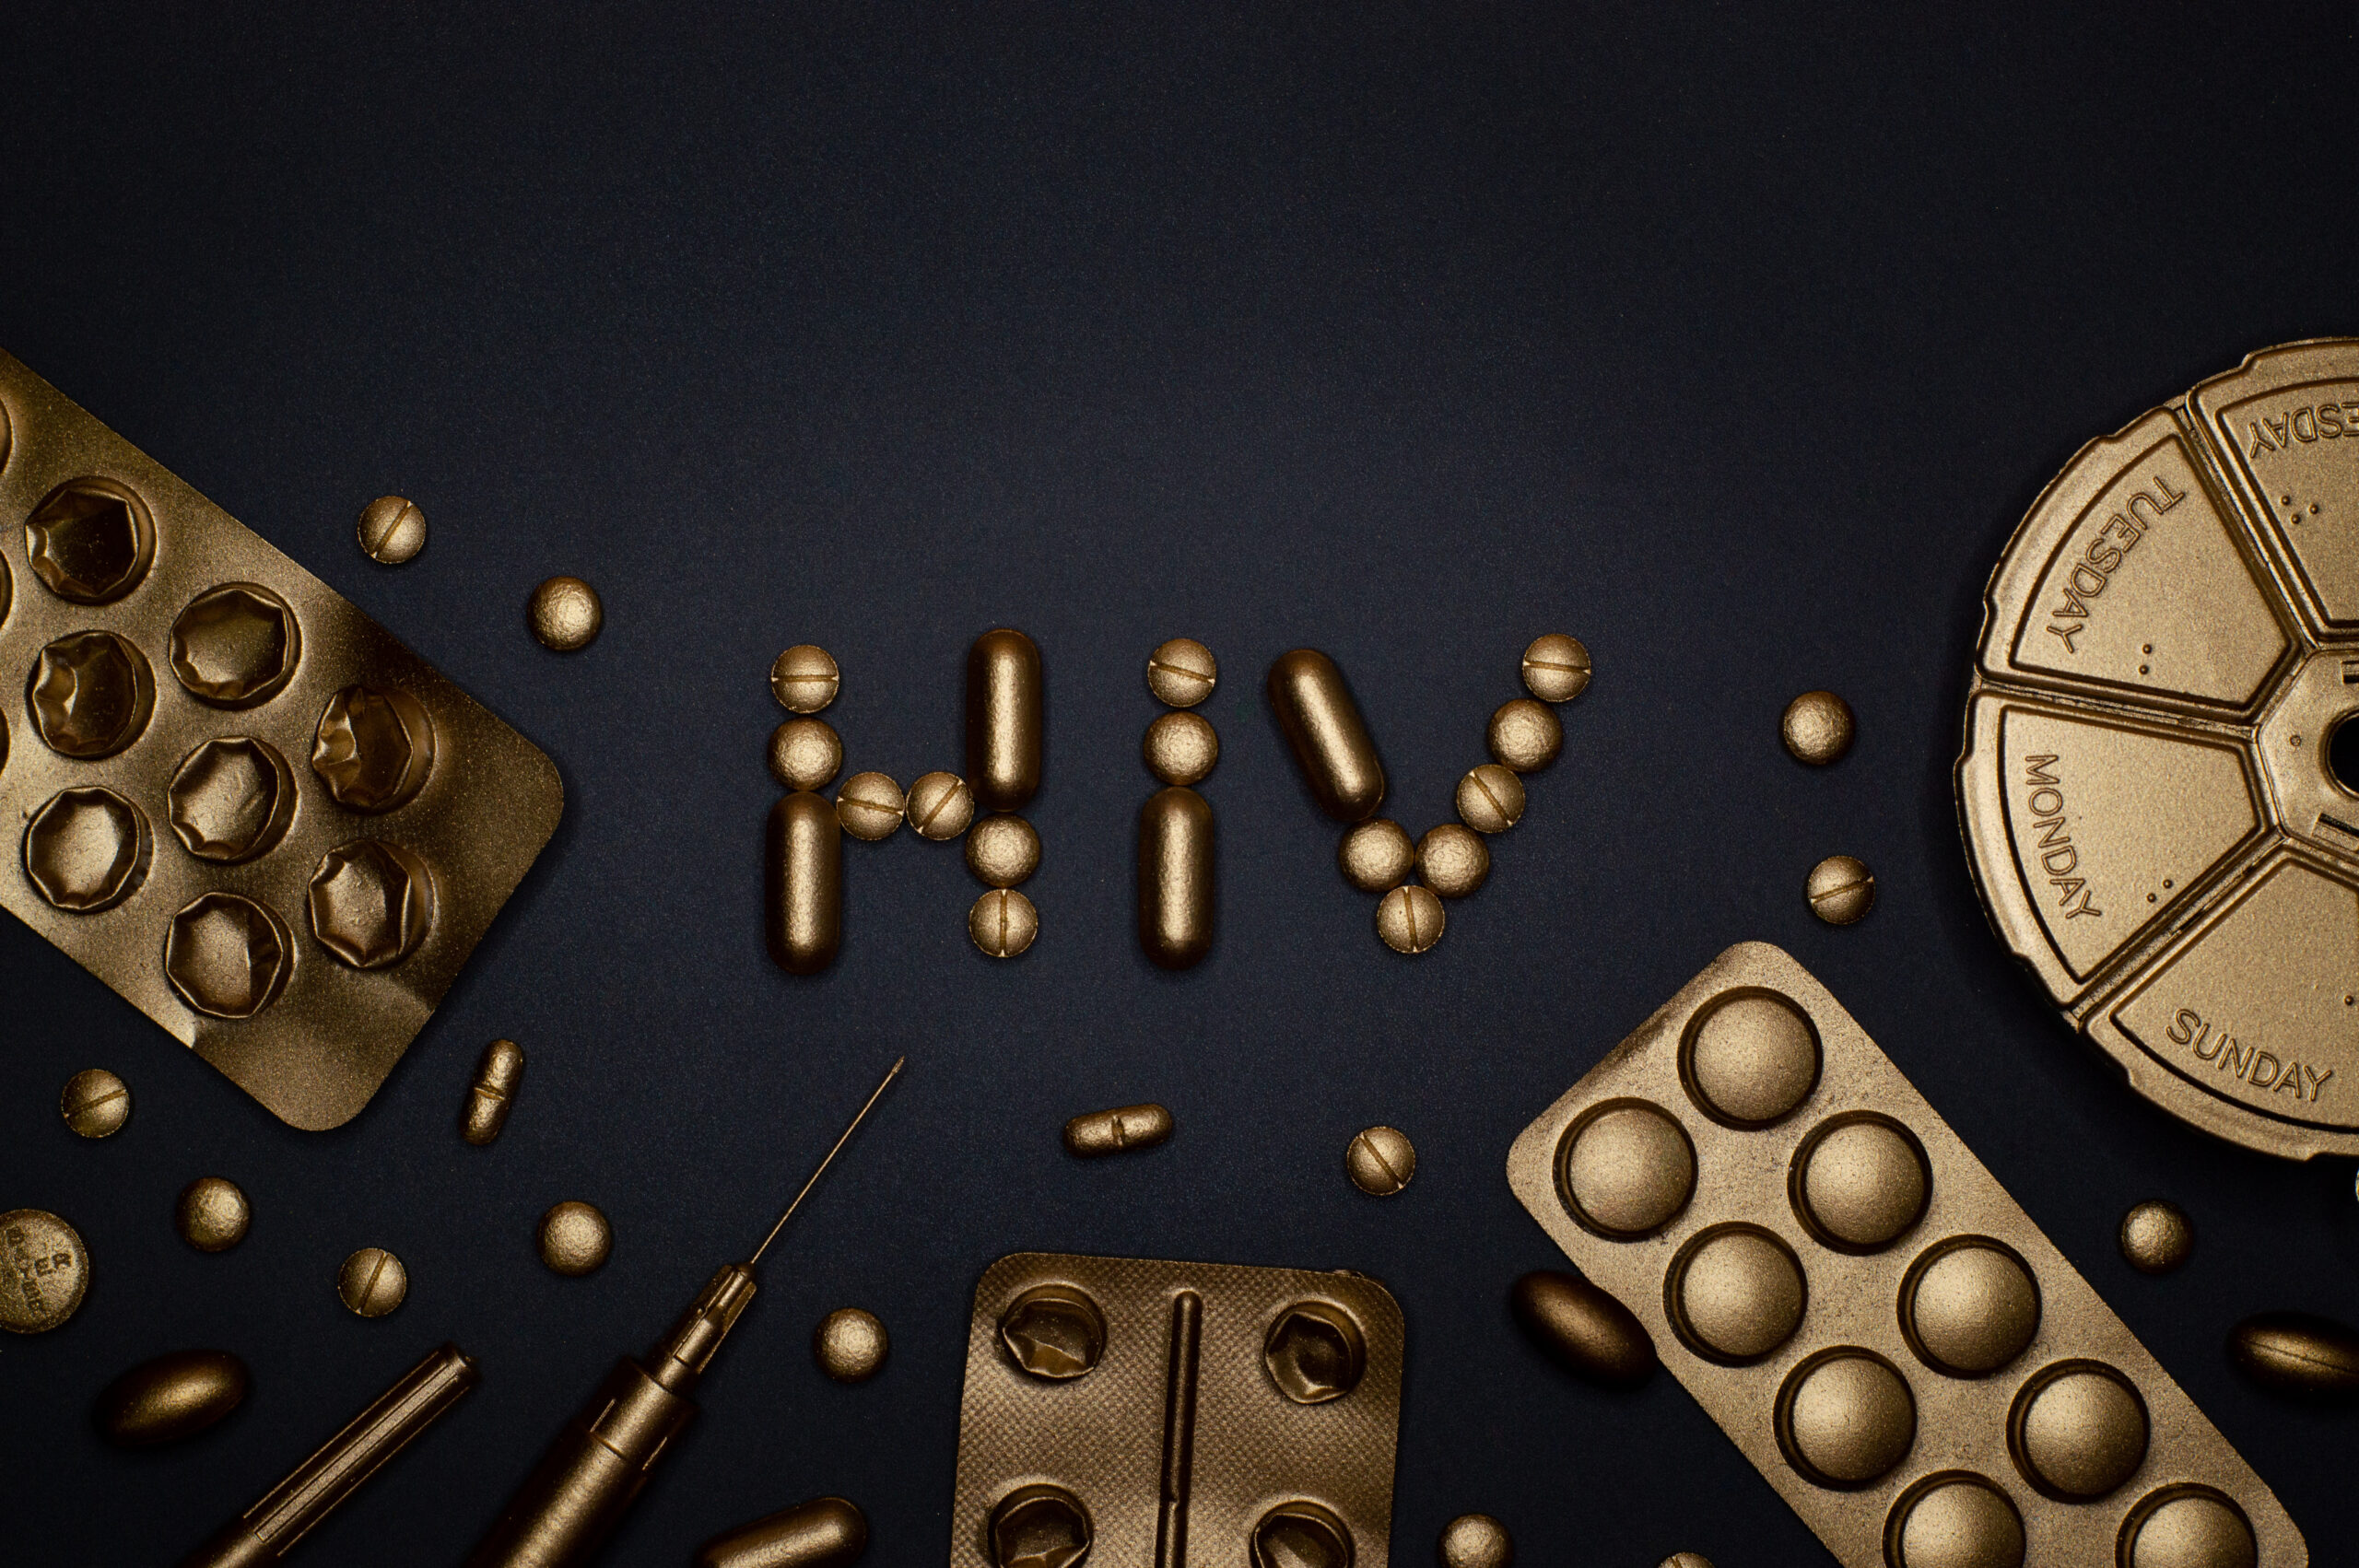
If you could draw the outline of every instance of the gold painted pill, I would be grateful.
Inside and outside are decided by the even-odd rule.
[[[60,1111],[68,1128],[81,1138],[96,1140],[111,1135],[127,1123],[133,1106],[128,1087],[117,1075],[104,1069],[87,1069],[69,1078],[61,1095]]]
[[[1617,1299],[1579,1276],[1564,1271],[1538,1270],[1520,1276],[1510,1290],[1510,1312],[1528,1337],[1565,1370],[1590,1382],[1607,1387],[1634,1387],[1646,1381],[1658,1364],[1657,1352],[1643,1324]]]
[[[1800,1262],[1783,1240],[1761,1226],[1731,1222],[1706,1228],[1684,1246],[1673,1259],[1665,1282],[1665,1306],[1675,1331],[1699,1356],[1729,1365],[1743,1365],[1764,1359],[1786,1343],[1799,1328],[1807,1306],[1808,1290]]]
[[[1931,1165],[1919,1140],[1899,1122],[1873,1112],[1848,1112],[1824,1121],[1806,1138],[1792,1160],[1789,1187],[1795,1211],[1817,1240],[1836,1250],[1861,1256],[1884,1249],[1911,1230],[1924,1214],[1931,1195]]]
[[[2142,1273],[2152,1275],[2166,1274],[2184,1265],[2191,1255],[2195,1238],[2191,1220],[2182,1208],[2166,1200],[2155,1199],[2137,1204],[2125,1214],[2118,1230],[2118,1245],[2124,1259]]]
[[[1663,1559],[1657,1568],[1716,1568],[1711,1560],[1699,1552],[1682,1550]]]
[[[2149,1443],[2150,1422],[2144,1401],[2127,1378],[2116,1370],[2095,1361],[2066,1361],[2050,1365],[2031,1378],[2013,1403],[2008,1422],[2009,1445],[2019,1470],[2036,1491],[2061,1502],[2086,1502],[2109,1494],[2129,1480],[2143,1463]]]
[[[904,810],[912,830],[924,838],[939,842],[952,840],[966,831],[973,818],[975,807],[972,794],[961,778],[945,771],[932,771],[918,778],[910,787]]]
[[[1486,731],[1486,745],[1495,761],[1519,774],[1535,772],[1549,766],[1561,753],[1563,734],[1561,723],[1551,707],[1526,696],[1510,700],[1494,712]]]
[[[1062,1135],[1063,1148],[1077,1157],[1093,1158],[1130,1150],[1151,1148],[1167,1141],[1175,1129],[1172,1113],[1161,1104],[1149,1103],[1076,1116],[1065,1124]]]
[[[775,659],[770,673],[770,685],[775,698],[787,711],[800,715],[816,715],[830,705],[839,692],[840,677],[836,660],[822,648],[806,644],[788,648]]]
[[[487,1146],[500,1135],[520,1087],[526,1059],[521,1047],[511,1040],[499,1039],[489,1043],[481,1055],[463,1114],[461,1133],[469,1145]]]
[[[1457,824],[1442,824],[1431,829],[1419,840],[1416,850],[1416,866],[1422,883],[1441,897],[1457,898],[1470,895],[1485,884],[1490,871],[1489,851],[1480,836]]]
[[[768,747],[768,764],[774,779],[788,790],[817,790],[833,779],[842,765],[842,744],[835,730],[824,720],[807,717],[785,720],[774,730]]]
[[[603,1266],[611,1254],[612,1228],[604,1214],[593,1205],[582,1200],[563,1200],[550,1208],[541,1219],[537,1234],[537,1247],[542,1262],[554,1272],[570,1278],[586,1276]]]
[[[2196,1483],[2179,1483],[2157,1489],[2132,1509],[2119,1534],[2118,1560],[2122,1568],[2255,1568],[2260,1559],[2255,1535],[2242,1509],[2217,1490]]]
[[[1780,734],[1786,749],[1798,760],[1813,766],[1829,766],[1847,754],[1855,737],[1855,716],[1847,702],[1832,691],[1817,690],[1804,693],[1792,699],[1781,715]]]
[[[889,1338],[881,1320],[864,1309],[847,1307],[827,1314],[815,1330],[813,1344],[815,1359],[824,1374],[836,1382],[850,1385],[867,1381],[881,1369],[889,1352]]]
[[[1283,654],[1272,666],[1265,684],[1268,698],[1308,787],[1323,812],[1339,822],[1356,823],[1370,817],[1382,803],[1387,787],[1382,764],[1340,669],[1326,654],[1303,648]]]
[[[844,1498],[823,1497],[754,1521],[706,1541],[694,1558],[694,1568],[847,1568],[863,1555],[868,1538],[868,1527],[861,1509]]]
[[[2006,1493],[1988,1479],[1968,1471],[1948,1470],[1928,1477],[1912,1486],[1895,1505],[1885,1524],[1885,1550],[1890,1568],[2023,1568],[2027,1539],[2020,1513]]]
[[[398,1307],[405,1297],[408,1281],[405,1268],[398,1258],[382,1248],[371,1246],[357,1250],[345,1259],[337,1274],[337,1292],[344,1305],[357,1315],[371,1318],[385,1316]]]
[[[251,1222],[251,1207],[245,1195],[234,1183],[219,1176],[205,1176],[191,1183],[182,1191],[176,1207],[175,1223],[182,1238],[201,1252],[217,1253],[234,1246],[246,1236]]]
[[[810,975],[827,968],[839,952],[842,931],[842,831],[833,804],[818,794],[799,790],[778,801],[769,813],[766,850],[766,936],[773,961],[791,974]]]
[[[1206,778],[1217,763],[1219,749],[1218,734],[1209,722],[1193,712],[1176,711],[1162,715],[1149,725],[1143,743],[1143,755],[1151,773],[1166,785],[1192,786]]]
[[[856,838],[872,842],[887,838],[900,826],[904,813],[904,797],[896,780],[882,772],[868,771],[856,774],[847,780],[837,796],[837,812],[843,829]]]
[[[1344,1157],[1345,1175],[1359,1190],[1371,1196],[1385,1197],[1399,1193],[1412,1181],[1418,1162],[1414,1145],[1405,1133],[1389,1126],[1379,1125],[1364,1129],[1348,1143]]]
[[[1138,935],[1143,951],[1159,967],[1175,970],[1194,966],[1209,954],[1215,938],[1216,917],[1216,837],[1211,805],[1195,790],[1175,786],[1158,791],[1143,804],[1137,829],[1137,889]]]
[[[1376,915],[1376,930],[1380,939],[1396,953],[1412,955],[1428,952],[1442,937],[1447,919],[1440,900],[1433,891],[1418,884],[1407,884],[1392,888],[1379,902]]]
[[[2011,1248],[1990,1237],[1952,1237],[1924,1251],[1905,1275],[1899,1297],[1899,1318],[1904,1336],[1920,1359],[1935,1370],[1957,1377],[1982,1377],[2009,1364],[2028,1347],[2039,1329],[2043,1302],[2028,1264]]]
[[[1018,812],[1040,788],[1043,773],[1045,704],[1041,661],[1037,646],[1021,631],[999,627],[979,638],[969,651],[967,674],[968,782],[977,802],[986,810],[1003,813]]]
[[[995,813],[975,824],[968,834],[964,855],[970,872],[987,886],[1003,888],[1018,886],[1037,871],[1041,858],[1041,844],[1037,832],[1026,819],[1010,813]]]
[[[2359,1398],[2359,1332],[2338,1321],[2305,1313],[2276,1311],[2257,1315],[2237,1324],[2229,1336],[2227,1347],[2230,1362],[2251,1380],[2273,1391],[2341,1402]]]
[[[1820,1072],[1821,1048],[1816,1028],[1796,1002],[1774,990],[1748,988],[1716,997],[1690,1022],[1681,1046],[1680,1078],[1699,1108],[1714,1120],[1746,1130],[1765,1127],[1786,1117],[1815,1090]]]
[[[992,889],[982,895],[970,908],[968,922],[970,940],[985,954],[1002,958],[1015,957],[1026,952],[1039,935],[1039,912],[1026,895],[1015,890]]]
[[[44,1332],[63,1325],[76,1314],[88,1292],[90,1258],[80,1235],[62,1218],[43,1211],[21,1208],[0,1215],[0,1328],[20,1335]]]
[[[1527,794],[1518,774],[1497,764],[1485,764],[1471,770],[1460,780],[1454,802],[1461,819],[1470,827],[1484,834],[1498,834],[1513,826],[1524,813]]]
[[[528,607],[528,619],[534,637],[545,646],[557,652],[577,651],[589,646],[600,633],[603,624],[603,607],[596,592],[587,581],[571,576],[556,576],[545,580],[533,591]]]
[[[1889,1362],[1865,1348],[1843,1347],[1813,1354],[1795,1368],[1783,1384],[1776,1407],[1776,1430],[1782,1451],[1797,1470],[1819,1485],[1839,1488],[1863,1488],[1888,1473],[1905,1458],[1917,1434],[1916,1403],[1905,1377]]]
[[[1827,925],[1847,926],[1862,919],[1873,906],[1875,895],[1874,879],[1868,867],[1855,857],[1838,854],[1821,860],[1809,872],[1804,892],[1813,914]]]
[[[356,527],[358,543],[365,554],[380,564],[401,565],[419,555],[427,542],[427,524],[421,509],[403,497],[388,495],[372,500],[358,517]]]
[[[1579,696],[1590,685],[1592,671],[1590,657],[1585,646],[1576,638],[1560,633],[1542,636],[1528,646],[1522,660],[1522,677],[1532,696],[1549,703],[1562,703]]]
[[[1416,867],[1416,848],[1404,829],[1390,819],[1373,818],[1349,828],[1339,846],[1338,863],[1346,880],[1361,891],[1381,895],[1400,885]]]
[[[1444,1527],[1436,1546],[1440,1568],[1511,1568],[1514,1560],[1513,1540],[1503,1525],[1496,1518],[1483,1514],[1467,1514],[1453,1519]]]
[[[1556,1173],[1559,1194],[1569,1213],[1589,1229],[1614,1240],[1634,1240],[1659,1230],[1684,1209],[1693,1194],[1696,1170],[1694,1146],[1683,1126],[1660,1107],[1643,1100],[1624,1099],[1600,1103],[1579,1117],[1560,1141]]]
[[[1146,666],[1146,681],[1155,697],[1174,708],[1191,708],[1210,697],[1217,684],[1217,662],[1208,647],[1193,638],[1174,638],[1156,648]]]
[[[140,1447],[179,1441],[206,1430],[234,1410],[244,1399],[250,1384],[247,1367],[236,1355],[219,1350],[188,1350],[161,1355],[132,1368],[110,1383],[94,1402],[93,1420],[102,1436],[118,1446]]]

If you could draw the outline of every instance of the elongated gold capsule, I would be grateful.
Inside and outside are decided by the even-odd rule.
[[[207,1429],[234,1410],[247,1394],[249,1380],[246,1365],[234,1353],[215,1350],[188,1350],[158,1356],[127,1371],[100,1392],[92,1417],[102,1436],[118,1446],[137,1447],[178,1441]]]
[[[1272,666],[1266,683],[1267,695],[1310,790],[1326,814],[1348,825],[1373,815],[1383,802],[1387,787],[1381,762],[1340,669],[1328,655],[1303,648],[1282,655]]]
[[[1062,1143],[1067,1152],[1078,1157],[1092,1158],[1134,1149],[1149,1148],[1168,1140],[1174,1129],[1174,1119],[1168,1108],[1156,1102],[1081,1115],[1070,1119],[1063,1128]]]
[[[1198,964],[1211,950],[1215,928],[1215,833],[1212,809],[1203,797],[1188,788],[1173,786],[1156,792],[1143,806],[1138,827],[1138,919],[1141,947],[1155,964],[1168,969],[1184,969]]]
[[[481,1056],[463,1114],[462,1129],[464,1140],[473,1146],[487,1146],[500,1135],[511,1108],[524,1068],[524,1053],[515,1042],[500,1038],[487,1045]]]
[[[988,812],[1019,812],[1039,789],[1042,780],[1045,709],[1040,657],[1033,640],[1019,631],[1000,627],[979,637],[968,655],[967,681],[968,781],[976,801]]]
[[[824,797],[812,791],[797,791],[780,800],[769,813],[765,863],[767,938],[773,960],[791,974],[806,975],[822,971],[833,962],[841,941],[842,883],[842,831],[834,805]]]
[[[862,1556],[869,1535],[865,1519],[858,1506],[841,1498],[827,1496],[745,1525],[706,1543],[695,1556],[696,1568],[845,1568]]]

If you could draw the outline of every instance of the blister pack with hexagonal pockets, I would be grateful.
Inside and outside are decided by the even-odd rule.
[[[0,877],[0,902],[293,1127],[338,1127],[364,1107],[410,1044],[554,830],[562,810],[562,784],[550,759],[329,588],[4,353],[0,355],[0,516],[15,526],[0,529],[0,669],[23,672],[23,701],[0,706],[0,804],[21,833],[17,873]]]

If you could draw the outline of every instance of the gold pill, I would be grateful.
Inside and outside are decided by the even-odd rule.
[[[1844,1347],[1813,1354],[1790,1374],[1778,1396],[1775,1425],[1781,1448],[1793,1468],[1819,1485],[1840,1488],[1864,1487],[1888,1473],[1907,1457],[1917,1432],[1916,1402],[1904,1376],[1884,1358],[1865,1349]]]
[[[2144,1462],[2151,1429],[2144,1402],[2126,1377],[2113,1368],[2093,1361],[2067,1361],[2051,1365],[2034,1376],[2018,1395],[2010,1411],[2008,1433],[2010,1450],[2023,1477],[2040,1492],[2061,1502],[2083,1502],[2107,1495],[2130,1479]]]
[[[847,780],[837,797],[837,812],[843,829],[856,838],[873,842],[887,838],[902,825],[905,800],[897,782],[887,774],[871,771],[856,774]]]
[[[774,698],[788,711],[800,715],[816,715],[828,707],[839,693],[840,676],[836,661],[824,649],[806,644],[788,648],[775,659],[769,676]]]
[[[1485,883],[1491,869],[1487,848],[1478,835],[1457,824],[1442,824],[1431,829],[1419,840],[1416,850],[1416,866],[1423,884],[1441,897],[1457,898],[1471,895]]]
[[[1846,700],[1831,691],[1816,690],[1799,695],[1783,710],[1780,728],[1782,743],[1792,756],[1806,764],[1822,766],[1833,764],[1848,753],[1855,737],[1855,718]]]
[[[584,1276],[596,1270],[610,1258],[613,1229],[604,1213],[593,1205],[581,1200],[563,1200],[546,1211],[538,1227],[537,1245],[542,1262],[553,1271],[569,1278]]]
[[[1684,1550],[1676,1552],[1662,1560],[1657,1568],[1714,1568],[1712,1562],[1702,1553]]]
[[[18,1334],[42,1333],[65,1324],[76,1313],[87,1293],[90,1271],[89,1256],[80,1235],[62,1218],[43,1211],[21,1208],[0,1216],[0,1328]]]
[[[1303,648],[1283,654],[1271,667],[1266,683],[1266,694],[1307,784],[1324,813],[1340,822],[1356,823],[1372,816],[1384,801],[1386,782],[1381,762],[1340,669],[1326,654]]]
[[[559,652],[577,651],[591,645],[603,626],[603,609],[598,595],[587,581],[569,576],[557,576],[546,579],[533,591],[528,607],[528,619],[534,637],[546,647]]]
[[[976,801],[986,810],[1003,813],[1018,812],[1037,792],[1042,782],[1045,709],[1041,660],[1035,643],[1020,631],[999,627],[979,638],[969,651],[967,676],[968,780]]]
[[[847,1307],[828,1313],[815,1329],[813,1347],[816,1361],[825,1375],[834,1381],[847,1385],[865,1382],[881,1369],[890,1350],[886,1326],[875,1316],[864,1310]]]
[[[970,939],[980,950],[992,957],[1005,958],[1018,956],[1027,950],[1039,933],[1039,913],[1026,895],[1014,890],[992,889],[981,895],[970,908],[968,922]]]
[[[1821,860],[1809,872],[1805,892],[1813,914],[1827,925],[1847,926],[1861,919],[1872,907],[1875,896],[1874,880],[1868,867],[1855,857],[1837,854]]]
[[[1372,818],[1350,828],[1339,845],[1338,864],[1347,881],[1363,892],[1383,894],[1400,885],[1416,867],[1416,848],[1403,828],[1391,819]]]
[[[1345,1151],[1344,1166],[1347,1176],[1359,1190],[1371,1196],[1385,1197],[1399,1193],[1412,1181],[1416,1168],[1416,1153],[1411,1140],[1397,1129],[1379,1124],[1364,1129],[1353,1137]]]
[[[1590,685],[1592,670],[1590,657],[1583,643],[1566,634],[1546,634],[1528,645],[1522,659],[1522,674],[1525,685],[1534,696],[1550,703],[1562,703],[1579,696]]]
[[[2193,1483],[2181,1483],[2158,1489],[2134,1507],[2118,1535],[2118,1560],[2122,1568],[2256,1568],[2259,1551],[2248,1520],[2235,1503],[2212,1488]]]
[[[1918,1138],[1897,1121],[1872,1112],[1851,1112],[1833,1117],[1812,1131],[1794,1156],[1788,1188],[1797,1214],[1818,1241],[1837,1250],[1860,1255],[1880,1251],[1911,1230],[1924,1214],[1931,1195],[1931,1164]]]
[[[337,1293],[345,1305],[358,1316],[371,1318],[385,1316],[398,1307],[405,1297],[408,1281],[405,1269],[398,1258],[383,1248],[370,1246],[356,1250],[344,1260],[337,1276]]]
[[[1617,1299],[1579,1276],[1563,1271],[1537,1270],[1520,1277],[1510,1290],[1510,1311],[1527,1336],[1566,1371],[1601,1387],[1632,1388],[1645,1382],[1658,1364],[1658,1355],[1644,1325]]]
[[[1495,834],[1506,831],[1519,821],[1526,806],[1526,794],[1520,777],[1512,770],[1496,764],[1485,764],[1470,770],[1461,779],[1456,790],[1455,805],[1462,823],[1481,833]]]
[[[1821,1047],[1815,1027],[1798,1005],[1781,993],[1747,988],[1715,998],[1689,1024],[1681,1046],[1680,1068],[1683,1083],[1700,1109],[1714,1120],[1746,1130],[1765,1127],[1786,1117],[1815,1090],[1821,1070]]]
[[[1511,1568],[1514,1559],[1512,1538],[1497,1519],[1484,1514],[1467,1514],[1453,1519],[1445,1527],[1437,1543],[1438,1559],[1442,1568]]]
[[[2305,1313],[2276,1311],[2257,1315],[2237,1324],[2229,1336],[2226,1348],[2232,1363],[2250,1379],[2271,1390],[2329,1401],[2347,1401],[2359,1397],[2359,1332],[2334,1320]]]
[[[869,1530],[862,1510],[846,1499],[826,1496],[746,1524],[704,1543],[694,1559],[694,1568],[849,1568],[863,1552]]]
[[[175,1223],[182,1238],[201,1252],[216,1253],[227,1250],[243,1239],[250,1226],[251,1208],[245,1194],[233,1183],[219,1176],[204,1176],[191,1183],[182,1191],[176,1207]]]
[[[1928,1477],[1911,1487],[1893,1508],[1885,1527],[1885,1555],[1891,1568],[2023,1568],[2027,1540],[2020,1514],[2006,1493],[1982,1476],[1953,1469]]]
[[[427,540],[426,520],[420,509],[405,497],[388,495],[372,500],[358,518],[357,533],[359,546],[367,556],[380,564],[399,565],[413,559],[425,546]]]
[[[226,1351],[189,1350],[161,1355],[134,1367],[114,1379],[100,1393],[94,1405],[94,1422],[102,1436],[118,1446],[141,1447],[179,1441],[205,1431],[233,1411],[244,1399],[249,1387],[248,1370],[241,1359]]]
[[[1556,1171],[1559,1194],[1569,1213],[1589,1229],[1612,1239],[1634,1240],[1659,1230],[1686,1207],[1695,1187],[1696,1150],[1683,1127],[1658,1106],[1645,1101],[1623,1099],[1595,1105],[1578,1117],[1560,1141]]]
[[[1900,1327],[1911,1348],[1930,1367],[1955,1377],[1979,1377],[2004,1368],[2027,1348],[2037,1332],[2042,1314],[2041,1297],[2027,1264],[2011,1248],[1987,1236],[1954,1237],[1925,1251],[1906,1274],[1899,1295]]]
[[[946,841],[959,837],[971,823],[975,810],[973,795],[962,778],[945,770],[922,774],[910,787],[906,802],[906,814],[912,830],[921,837],[933,841]]]
[[[1761,1360],[1778,1351],[1799,1328],[1807,1305],[1808,1287],[1800,1264],[1790,1247],[1770,1231],[1746,1223],[1723,1223],[1707,1228],[1684,1246],[1674,1258],[1666,1280],[1665,1303],[1673,1328],[1696,1353],[1724,1364],[1740,1365]]]
[[[1175,1124],[1171,1111],[1158,1103],[1149,1103],[1076,1116],[1065,1124],[1062,1134],[1063,1148],[1077,1157],[1093,1158],[1130,1150],[1150,1148],[1164,1142],[1171,1136]]]
[[[2191,1220],[2183,1209],[2168,1200],[2154,1199],[2137,1204],[2123,1216],[2118,1232],[2118,1246],[2125,1260],[2140,1272],[2151,1275],[2168,1274],[2185,1264],[2190,1257],[2195,1239]]]
[[[1019,885],[1037,871],[1041,856],[1041,843],[1036,831],[1024,817],[999,813],[974,824],[968,836],[964,853],[969,871],[988,886],[1006,888]]]
[[[68,1128],[79,1137],[95,1140],[111,1135],[127,1123],[133,1107],[128,1087],[117,1075],[104,1069],[88,1069],[76,1073],[67,1081],[61,1096],[60,1111]]]
[[[1219,748],[1218,733],[1209,722],[1193,712],[1177,711],[1161,715],[1148,726],[1143,743],[1143,754],[1148,768],[1157,779],[1168,786],[1192,786],[1206,778],[1217,763]]]
[[[766,850],[767,939],[773,960],[791,974],[810,975],[827,968],[839,952],[842,931],[842,831],[833,804],[816,793],[799,790],[778,801],[769,813]]]
[[[774,779],[790,790],[818,790],[835,778],[842,764],[842,744],[836,731],[824,720],[799,718],[783,721],[775,729],[769,743],[768,764]]]
[[[1560,755],[1563,734],[1561,724],[1551,707],[1526,696],[1510,700],[1494,712],[1486,731],[1486,743],[1491,755],[1499,764],[1519,774],[1534,772],[1549,766]]]
[[[1379,902],[1376,914],[1376,930],[1380,939],[1395,952],[1412,956],[1430,950],[1441,939],[1447,920],[1441,902],[1433,891],[1418,884],[1406,884],[1391,889]]]
[[[525,1065],[524,1052],[514,1041],[500,1039],[491,1041],[481,1054],[462,1118],[462,1136],[470,1145],[487,1146],[499,1136],[511,1112]]]
[[[1217,663],[1210,649],[1203,643],[1189,638],[1173,638],[1156,648],[1146,665],[1146,678],[1151,693],[1159,700],[1175,708],[1190,708],[1209,698],[1217,684]]]
[[[1174,786],[1159,790],[1143,804],[1138,825],[1137,860],[1138,934],[1143,952],[1159,967],[1174,970],[1192,967],[1208,954],[1215,938],[1216,917],[1215,869],[1216,847],[1215,818],[1209,803],[1193,790]]]
[[[1043,1482],[1019,1487],[999,1502],[989,1517],[987,1531],[994,1568],[1076,1568],[1088,1557],[1095,1537],[1089,1514],[1078,1497],[1062,1488]]]

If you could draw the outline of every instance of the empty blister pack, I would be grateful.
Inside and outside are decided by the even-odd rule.
[[[316,1130],[357,1115],[392,1070],[557,825],[563,788],[547,757],[311,575],[5,354],[0,354],[0,670],[22,677],[22,699],[0,706],[0,809],[20,832],[16,872],[0,876],[0,902],[291,1125]]]
[[[1747,942],[1726,952],[1520,1135],[1508,1159],[1515,1194],[1585,1273],[1640,1316],[1673,1374],[1848,1568],[2015,1568],[2024,1562],[2172,1568],[2302,1568],[2304,1540],[2272,1493],[1867,1035],[1789,954]]]
[[[1000,1258],[979,1284],[970,1326],[949,1561],[954,1568],[1073,1568],[1084,1560],[1160,1568],[1382,1568],[1387,1562],[1403,1348],[1402,1316],[1379,1283],[1351,1273],[1029,1253]]]

